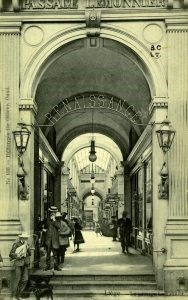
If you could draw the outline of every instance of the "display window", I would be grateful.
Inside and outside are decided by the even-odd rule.
[[[132,240],[135,248],[146,254],[152,255],[152,196],[152,166],[151,157],[146,161],[144,161],[140,169],[132,175],[131,180],[131,185],[132,201],[131,205],[132,211],[132,217],[133,229]]]

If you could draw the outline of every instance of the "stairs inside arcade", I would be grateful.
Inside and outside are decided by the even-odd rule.
[[[54,296],[79,297],[86,297],[94,295],[164,295],[163,291],[158,289],[157,286],[153,270],[151,258],[142,255],[134,249],[130,247],[130,254],[125,254],[121,253],[121,247],[119,242],[112,242],[111,238],[102,236],[96,237],[94,232],[85,231],[83,233],[86,243],[81,246],[81,251],[77,253],[73,253],[73,247],[70,246],[66,254],[66,258],[61,271],[57,271],[53,270],[45,271],[42,268],[33,272],[32,277],[34,277],[35,281],[46,277],[50,278],[50,283],[53,287],[53,292]],[[44,261],[43,268],[45,265]]]

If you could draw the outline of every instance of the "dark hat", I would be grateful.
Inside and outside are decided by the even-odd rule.
[[[68,213],[64,211],[64,212],[61,213],[62,216],[64,216],[68,215]]]
[[[122,215],[125,216],[127,216],[128,212],[127,211],[123,211]]]
[[[52,206],[47,210],[50,212],[54,212],[54,213],[58,212],[58,210],[56,206]]]

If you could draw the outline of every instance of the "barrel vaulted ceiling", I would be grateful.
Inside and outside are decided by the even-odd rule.
[[[50,63],[42,76],[36,92],[36,99],[38,107],[37,123],[41,124],[45,123],[45,115],[51,111],[61,100],[69,97],[87,92],[92,93],[97,92],[103,94],[107,94],[125,100],[128,105],[133,105],[136,111],[141,111],[144,116],[148,117],[148,106],[151,98],[148,84],[141,67],[135,54],[115,41],[100,39],[96,47],[91,47],[88,43],[88,39],[74,42],[60,49],[49,58]],[[91,110],[83,111],[68,114],[57,121],[54,125],[56,132],[58,153],[63,152],[65,146],[74,138],[80,134],[91,132]],[[94,115],[95,132],[105,134],[110,137],[117,143],[121,150],[125,151],[128,146],[128,138],[131,127],[131,123],[120,115],[107,111],[95,110]]]

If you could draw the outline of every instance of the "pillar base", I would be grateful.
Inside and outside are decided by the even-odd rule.
[[[21,231],[21,224],[19,220],[18,219],[16,220],[0,220],[0,247],[1,253],[3,260],[3,266],[6,267],[11,267],[12,265],[9,258],[9,254],[13,243],[20,233]]]
[[[166,294],[178,295],[188,295],[188,250],[187,252],[188,246],[188,219],[181,219],[175,218],[173,219],[169,219],[166,225],[166,229],[165,233],[166,237],[167,253],[167,259],[164,265],[165,289]]]
[[[14,270],[12,269],[5,269],[4,267],[0,269],[0,294],[2,295],[3,299],[6,299],[11,296],[13,288],[13,284],[15,277]]]
[[[188,267],[170,267],[165,266],[164,269],[164,275],[165,287],[164,287],[166,296],[167,295],[188,295]]]

